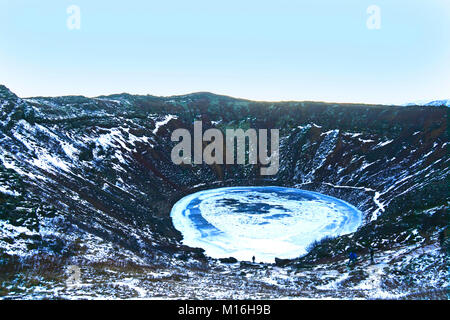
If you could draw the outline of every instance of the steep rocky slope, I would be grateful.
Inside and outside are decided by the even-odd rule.
[[[173,273],[193,273],[209,286],[215,278],[246,275],[258,277],[260,268],[276,268],[270,265],[234,267],[205,257],[201,250],[181,245],[181,235],[173,228],[169,215],[172,204],[182,196],[203,188],[240,185],[270,185],[289,186],[321,192],[346,200],[359,208],[365,215],[363,226],[354,234],[324,241],[316,245],[307,256],[295,260],[279,262],[278,275],[310,268],[324,268],[330,280],[347,274],[344,261],[350,247],[363,255],[371,244],[388,262],[397,253],[402,252],[402,266],[418,273],[429,267],[432,287],[439,291],[447,286],[446,256],[437,243],[438,232],[445,236],[449,195],[448,107],[350,105],[307,102],[256,102],[204,93],[170,97],[136,96],[125,94],[88,98],[76,96],[52,98],[41,97],[21,99],[4,86],[0,86],[0,254],[3,282],[1,294],[33,296],[37,288],[18,276],[25,271],[47,270],[44,283],[60,283],[65,277],[65,265],[74,264],[89,268],[92,277],[99,277],[99,267],[120,268],[128,280],[130,266],[140,270],[131,277],[148,272],[147,268],[160,268]],[[260,176],[258,165],[174,165],[170,158],[172,131],[178,127],[192,130],[193,120],[203,120],[203,128],[280,128],[280,170],[274,177]],[[288,278],[289,286],[271,288],[270,297],[294,296],[298,288],[314,284],[315,290],[303,295],[325,296],[324,281],[314,280],[318,273],[308,269],[309,275],[304,277],[305,284]],[[426,248],[427,264],[411,266],[417,248]],[[414,292],[421,281],[403,287],[402,295]],[[235,296],[249,297],[262,290],[256,279],[255,290]],[[19,279],[31,290],[16,291]],[[365,270],[359,277],[358,283],[372,278]],[[162,296],[184,296],[168,290]],[[346,288],[341,297],[353,297]],[[125,297],[114,290],[107,295]],[[56,293],[51,290],[42,296],[53,297]],[[393,272],[395,266],[393,262],[385,265]],[[147,296],[152,296],[152,290],[146,290]],[[360,293],[366,297],[374,297],[367,293]]]

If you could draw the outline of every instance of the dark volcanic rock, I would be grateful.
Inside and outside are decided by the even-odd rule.
[[[237,185],[275,185],[296,187],[320,192],[347,200],[365,213],[364,225],[354,235],[331,239],[316,248],[299,262],[323,260],[345,255],[348,245],[363,249],[370,244],[378,248],[425,238],[434,231],[446,226],[449,176],[448,137],[448,107],[395,106],[286,102],[274,103],[256,102],[203,93],[171,97],[135,96],[124,94],[96,98],[70,97],[20,99],[4,87],[0,87],[0,187],[0,219],[5,225],[5,232],[0,240],[1,256],[23,255],[35,251],[45,251],[69,257],[77,256],[81,251],[79,243],[92,244],[107,248],[110,244],[124,249],[144,259],[153,259],[159,255],[169,256],[180,252],[199,256],[197,251],[181,245],[181,235],[173,228],[169,215],[172,204],[182,196],[202,188]],[[260,176],[258,165],[189,165],[177,166],[171,162],[170,153],[174,143],[169,139],[173,130],[180,128],[192,129],[193,120],[202,120],[204,130],[214,127],[223,130],[230,128],[280,129],[280,171],[273,177]]]
[[[218,259],[223,263],[237,263],[238,261],[237,259],[233,257],[228,257],[230,258],[224,258]]]

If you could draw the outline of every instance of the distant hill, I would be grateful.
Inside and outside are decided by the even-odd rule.
[[[449,107],[450,105],[450,99],[446,99],[442,100],[431,100],[433,101],[425,100],[417,101],[412,103],[404,104],[407,106],[417,105],[420,106],[445,106]]]

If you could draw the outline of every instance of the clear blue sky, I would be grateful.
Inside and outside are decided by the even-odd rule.
[[[344,102],[397,103],[427,99],[450,98],[450,0],[444,0],[291,0],[251,1],[219,0],[110,1],[96,0],[44,0],[40,1],[0,0],[0,82],[21,96],[82,94],[88,96],[125,92],[142,94],[169,95],[203,91],[259,100],[314,100]],[[367,7],[374,4],[381,8],[381,30],[370,30],[366,27]],[[66,25],[68,5],[78,5],[81,10],[81,30],[69,30]]]

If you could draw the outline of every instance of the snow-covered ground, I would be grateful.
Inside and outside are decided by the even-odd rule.
[[[56,274],[36,273],[17,273],[12,281],[4,282],[3,298],[50,299],[60,298],[69,299],[256,299],[445,299],[448,286],[448,270],[442,268],[447,258],[436,243],[429,243],[397,247],[387,251],[375,253],[375,264],[371,264],[369,257],[361,256],[354,267],[347,267],[346,259],[312,267],[287,266],[282,268],[275,265],[243,262],[231,264],[225,264],[218,261],[199,262],[194,260],[188,260],[179,265],[179,261],[162,259],[153,261],[155,265],[119,267],[113,264],[91,265],[80,265],[80,280],[70,285],[66,284],[69,274],[56,267]],[[34,285],[28,286],[31,281]]]
[[[275,257],[282,258],[295,258],[307,253],[307,247],[315,241],[328,236],[332,237],[353,232],[359,227],[362,221],[362,213],[351,205],[341,200],[318,193],[291,188],[271,187],[235,187],[205,190],[192,194],[178,201],[174,206],[171,213],[174,225],[184,236],[183,243],[189,246],[203,248],[209,256],[216,258],[234,257],[240,260],[249,260],[253,256],[257,257],[258,261],[274,262]]]

